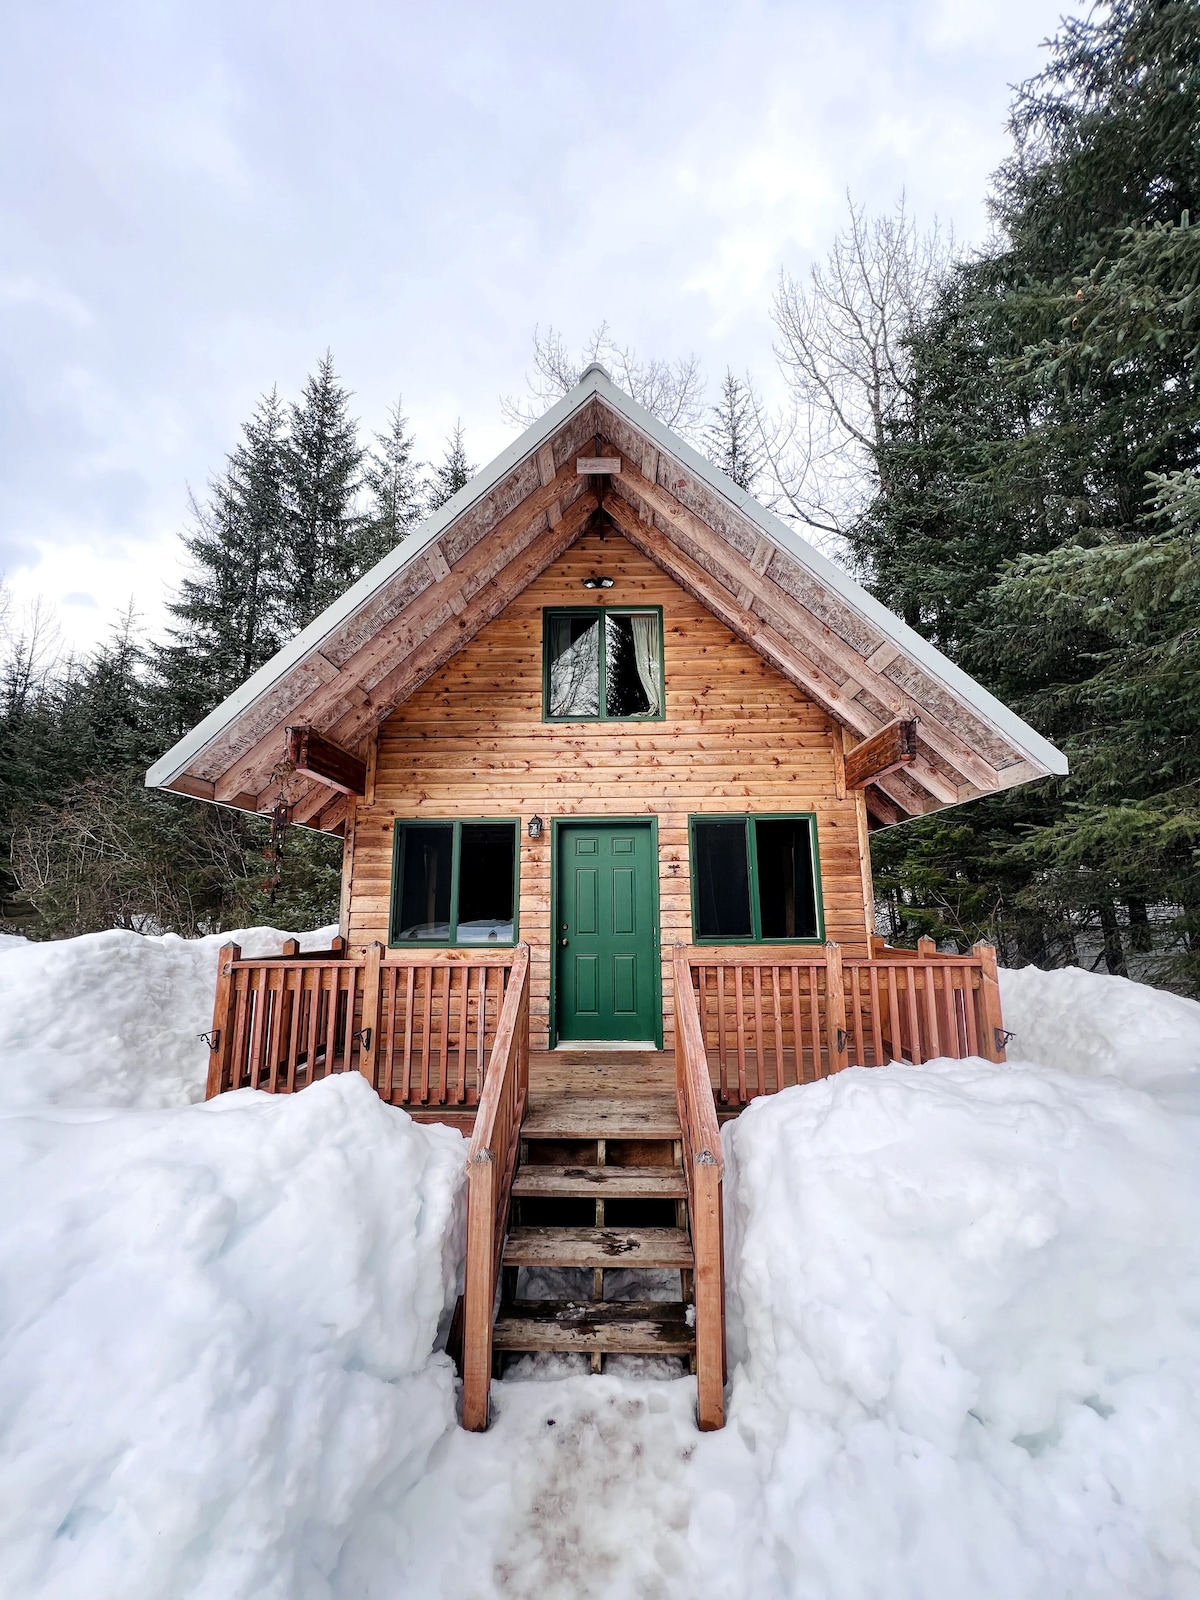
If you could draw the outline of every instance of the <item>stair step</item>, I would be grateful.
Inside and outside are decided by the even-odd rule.
[[[581,1096],[562,1093],[539,1095],[536,1102],[527,1110],[522,1126],[522,1137],[528,1139],[585,1139],[678,1140],[682,1136],[674,1097],[655,1095],[626,1096],[621,1098]]]
[[[510,1229],[504,1246],[503,1261],[504,1266],[522,1266],[606,1268],[692,1268],[693,1253],[687,1234],[679,1228],[518,1227]]]
[[[519,1301],[504,1309],[494,1325],[493,1346],[497,1350],[607,1353],[686,1354],[695,1349],[694,1331],[686,1321],[687,1306],[676,1302],[586,1302],[582,1303]]]
[[[686,1181],[681,1169],[670,1167],[561,1166],[532,1164],[520,1167],[515,1175],[512,1192],[515,1197],[546,1197],[647,1198],[686,1199]]]

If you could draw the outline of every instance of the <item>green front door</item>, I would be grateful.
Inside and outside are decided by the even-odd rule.
[[[648,824],[573,823],[560,825],[556,934],[557,956],[557,1034],[560,1041],[593,1040],[655,1041],[660,1037],[661,999],[657,920],[657,866],[653,828]]]

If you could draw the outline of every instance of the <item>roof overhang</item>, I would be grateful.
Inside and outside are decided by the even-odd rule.
[[[376,727],[569,547],[601,515],[861,741],[899,718],[919,721],[915,756],[867,787],[868,809],[879,826],[1068,769],[1063,754],[815,549],[614,385],[600,366],[593,366],[567,395],[171,749],[147,774],[146,784],[253,811],[271,810],[281,793],[274,769],[285,753],[287,728],[302,724],[349,751],[364,754]],[[347,797],[313,781],[296,796],[293,778],[293,820],[335,830],[346,815]],[[622,470],[609,476],[578,470],[580,456],[619,455]]]

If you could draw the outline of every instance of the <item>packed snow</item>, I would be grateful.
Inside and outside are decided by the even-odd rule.
[[[1200,1591],[1200,1006],[1142,986],[1074,971],[1001,975],[1012,1060],[855,1070],[757,1103],[727,1128],[728,1427],[709,1436],[694,1429],[694,1380],[629,1362],[595,1379],[554,1360],[521,1361],[494,1388],[494,1424],[482,1437],[456,1428],[454,1372],[441,1348],[461,1273],[464,1140],[451,1130],[419,1127],[350,1074],[285,1098],[244,1091],[200,1105],[218,943],[117,935],[0,949],[0,1594],[10,1600],[390,1600],[394,1597],[651,1596],[883,1600],[1184,1600]],[[247,949],[274,950],[282,933],[241,934]]]
[[[150,938],[119,929],[64,941],[36,942],[14,939],[0,948],[0,1109],[49,1105],[160,1108],[202,1101],[209,1053],[200,1035],[211,1027],[219,948],[230,941],[239,942],[246,956],[278,955],[288,934],[270,928],[257,928],[193,941],[170,935]],[[337,928],[329,927],[299,937],[302,950],[327,948]]]

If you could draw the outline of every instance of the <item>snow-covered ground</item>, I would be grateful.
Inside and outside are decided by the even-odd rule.
[[[463,1140],[382,1105],[355,1075],[276,1099],[247,1091],[200,1105],[218,940],[190,942],[113,933],[57,944],[0,948],[0,1594],[7,1600],[389,1600],[393,1597],[801,1597],[805,1600],[1116,1600],[1200,1595],[1200,1006],[1124,981],[1076,972],[1003,974],[1005,1024],[1016,1033],[1007,1067],[974,1062],[851,1072],[756,1104],[728,1130],[729,1426],[713,1436],[694,1431],[692,1380],[616,1373],[593,1379],[534,1362],[496,1387],[492,1430],[470,1437],[454,1427],[454,1373],[437,1345],[460,1273]],[[256,929],[244,947],[268,951],[284,936]]]

